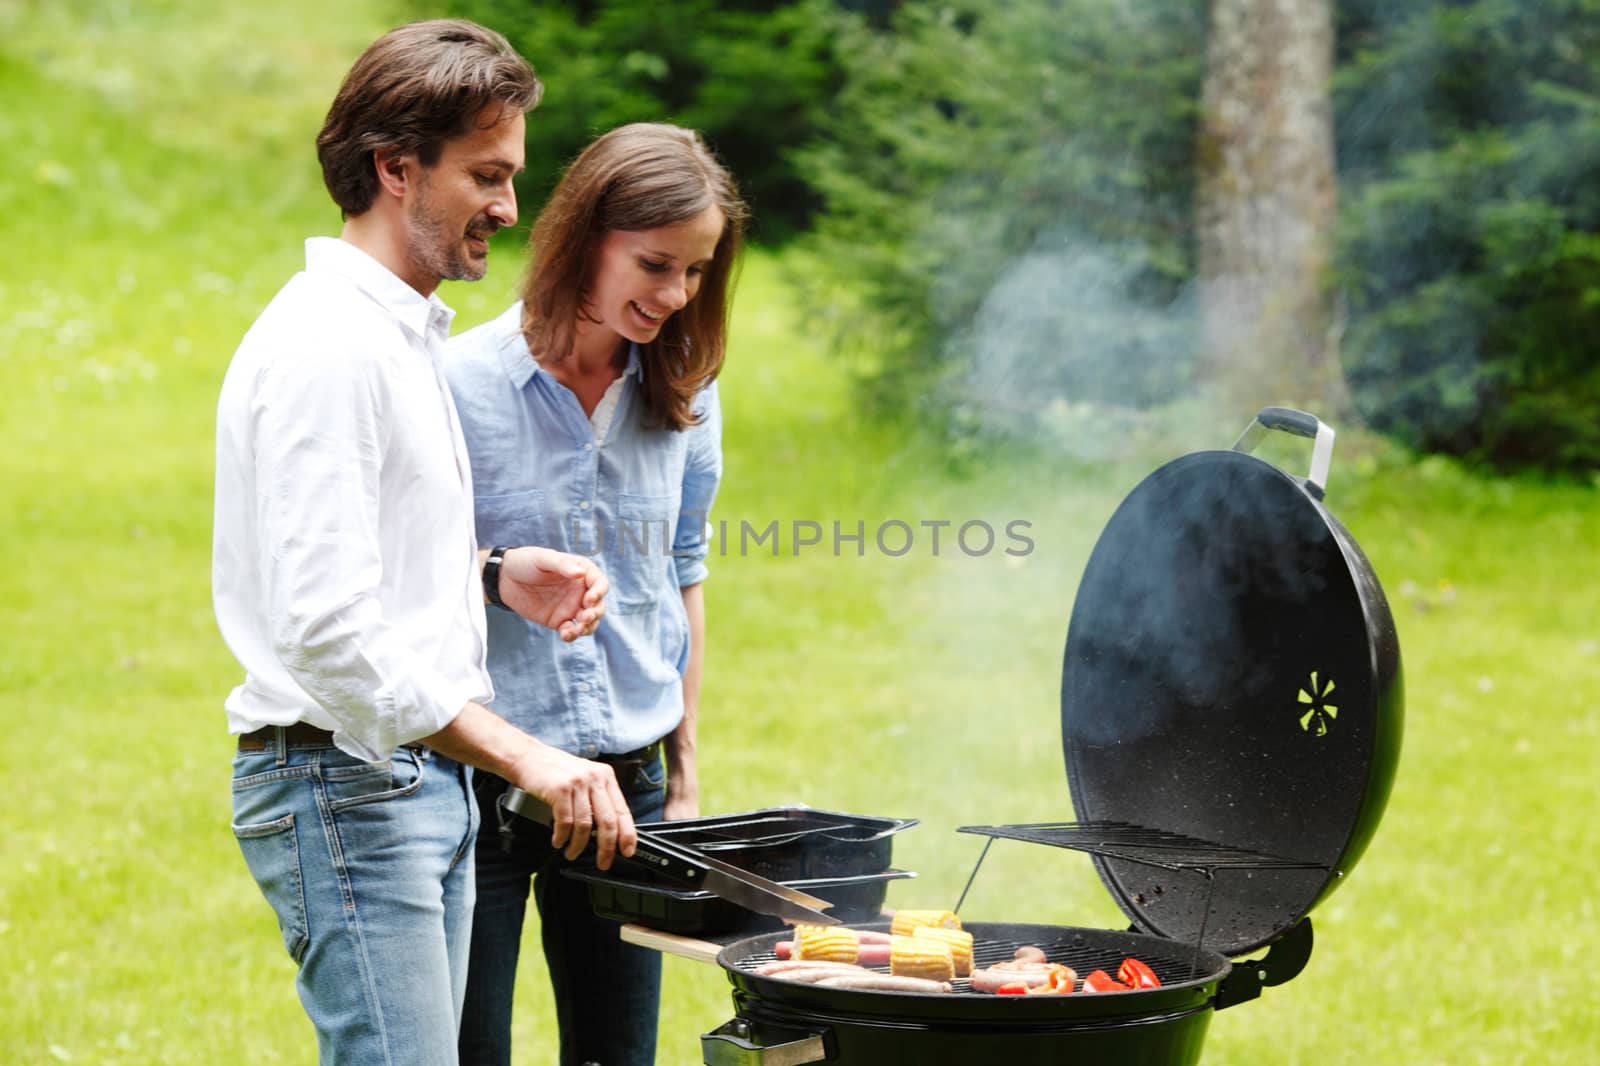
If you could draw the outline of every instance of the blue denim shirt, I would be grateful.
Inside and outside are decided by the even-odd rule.
[[[721,475],[721,418],[715,383],[700,392],[693,407],[704,419],[685,431],[646,427],[638,351],[632,350],[615,413],[605,439],[599,440],[575,395],[536,364],[520,332],[520,302],[497,318],[452,339],[445,367],[471,460],[478,541],[483,546],[537,544],[592,557],[612,583],[605,616],[595,635],[565,645],[555,633],[502,609],[488,609],[488,666],[495,687],[495,712],[542,740],[580,756],[627,752],[654,742],[677,728],[683,713],[681,678],[689,655],[689,630],[680,590],[705,580],[708,518]]]

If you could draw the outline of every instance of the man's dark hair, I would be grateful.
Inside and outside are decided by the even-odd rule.
[[[467,20],[429,20],[398,27],[368,46],[345,77],[316,142],[326,187],[346,218],[369,210],[379,189],[372,155],[378,149],[415,153],[424,167],[436,164],[445,142],[471,131],[487,107],[496,104],[525,113],[537,106],[543,87],[531,66],[497,33]]]

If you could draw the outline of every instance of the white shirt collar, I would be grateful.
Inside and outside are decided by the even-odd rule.
[[[348,280],[381,306],[406,328],[420,338],[426,338],[430,328],[447,336],[455,312],[434,293],[424,297],[381,263],[360,248],[339,238],[313,237],[305,241],[307,273],[332,273]]]

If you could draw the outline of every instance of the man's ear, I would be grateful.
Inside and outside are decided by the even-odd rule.
[[[382,191],[401,200],[409,188],[415,157],[412,153],[402,153],[389,149],[376,149],[373,154],[373,163]]]

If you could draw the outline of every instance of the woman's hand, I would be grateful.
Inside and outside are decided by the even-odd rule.
[[[609,588],[609,581],[597,565],[585,557],[536,546],[523,546],[506,551],[501,564],[498,589],[503,604],[524,618],[557,631],[563,641],[570,642],[595,631],[604,613],[604,598]]]

